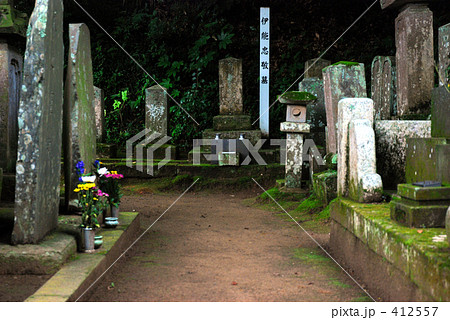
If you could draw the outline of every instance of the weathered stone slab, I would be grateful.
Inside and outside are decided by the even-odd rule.
[[[338,195],[343,196],[348,196],[349,186],[349,148],[349,136],[348,132],[350,121],[358,119],[365,119],[369,121],[370,127],[373,127],[374,110],[373,109],[373,100],[366,98],[345,98],[340,101],[338,107],[338,130],[337,134],[338,148]]]
[[[447,208],[446,219],[446,224],[445,222],[446,229],[447,239],[450,247],[450,205],[448,209]]]
[[[286,138],[286,161],[285,170],[286,174],[285,179],[285,184],[286,188],[301,188],[301,182],[303,162],[303,135],[296,133],[287,133]]]
[[[441,137],[445,137],[450,139],[450,93],[448,88],[441,86],[433,89],[432,95],[431,126],[431,136],[436,138]]]
[[[398,101],[397,108],[399,116],[414,114],[429,114],[430,108],[431,92],[434,86],[433,14],[426,5],[418,4],[409,4],[403,8],[396,20],[396,48],[397,82],[398,86],[397,91]]]
[[[63,45],[63,7],[62,0],[38,0],[30,19],[23,71],[23,79],[18,116],[19,135],[18,140],[18,153],[16,169],[15,223],[12,235],[12,244],[37,243],[48,233],[56,227],[59,207],[61,143],[62,129],[63,81],[64,54]]]
[[[337,136],[336,125],[338,121],[338,103],[343,98],[363,98],[367,97],[364,64],[345,64],[333,65],[323,70],[324,88],[327,123],[327,153],[337,153]]]
[[[395,57],[387,56],[376,56],[372,63],[372,68],[371,87],[372,99],[374,100],[375,118],[377,120],[390,120],[392,114],[395,114],[397,106],[396,104],[397,100],[396,91],[396,78]]]
[[[325,103],[323,82],[322,78],[322,74],[320,72],[320,78],[311,78],[305,79],[299,83],[299,92],[307,92],[317,97],[317,100],[312,102],[307,105],[306,121],[310,126],[310,133],[307,137],[314,140],[315,144],[321,146],[325,147],[325,138],[326,116]]]
[[[146,129],[150,130],[153,132],[159,133],[163,136],[167,136],[168,110],[168,102],[167,89],[157,85],[151,87],[146,89],[146,98],[145,121]]]
[[[261,131],[259,130],[236,130],[222,131],[218,131],[211,129],[205,129],[202,135],[203,140],[204,139],[215,139],[216,135],[219,134],[221,139],[239,139],[240,135],[244,134],[245,139],[248,139],[254,146],[261,138]]]
[[[22,79],[23,58],[15,48],[5,42],[0,42],[0,156],[0,167],[7,172],[14,172],[16,162],[17,154],[18,123],[17,122],[19,105],[20,91]]]
[[[442,86],[448,87],[450,80],[450,74],[449,70],[450,66],[450,23],[446,25],[439,28],[438,40],[439,50],[438,48],[439,60],[439,85]]]
[[[97,136],[95,119],[94,100],[94,93],[90,38],[90,33],[88,27],[84,24],[69,24],[69,31],[70,43],[64,97],[64,152],[65,186],[66,206],[68,206],[70,201],[77,199],[77,194],[73,191],[79,182],[76,170],[76,165],[79,161],[83,161],[88,172],[96,158],[96,144]]]
[[[382,182],[381,177],[376,172],[375,139],[372,122],[364,118],[364,120],[352,120],[349,125],[349,144],[348,148],[349,152],[349,177],[349,197],[353,200],[363,203],[377,202],[381,200],[382,190]]]
[[[304,79],[313,78],[317,78],[322,79],[322,70],[326,67],[330,66],[331,65],[331,61],[323,59],[319,58],[321,59],[311,59],[305,62],[305,70]],[[298,90],[301,91],[303,90]]]
[[[105,107],[104,94],[103,90],[94,86],[94,102],[95,116],[97,132],[97,141],[99,142],[103,142],[106,137],[106,129],[105,116],[104,111],[105,113]]]
[[[421,187],[410,184],[399,184],[397,189],[397,193],[400,197],[409,199],[417,201],[431,201],[446,200],[450,200],[450,187]]]
[[[280,123],[280,131],[284,132],[297,133],[309,133],[310,131],[310,126],[308,123],[288,122],[284,122]]]
[[[438,180],[445,184],[450,184],[450,144],[445,144],[447,145],[437,145],[436,148],[437,168],[438,176]]]
[[[251,130],[251,120],[250,116],[246,115],[221,115],[213,117],[213,126],[214,130],[222,131],[223,130]]]
[[[220,115],[234,114],[242,114],[243,112],[242,78],[242,59],[228,58],[219,61],[219,89],[220,111]]]
[[[395,190],[398,184],[405,182],[406,150],[406,138],[427,138],[431,137],[431,121],[394,121],[382,120],[380,121],[375,121],[376,153],[377,155],[377,172],[381,175],[385,189]]]
[[[412,183],[429,180],[434,181],[439,180],[440,176],[437,170],[437,164],[436,145],[446,145],[446,138],[407,138],[406,160],[405,179],[407,183]]]

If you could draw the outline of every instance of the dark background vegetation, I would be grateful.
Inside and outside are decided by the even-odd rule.
[[[135,58],[144,69],[162,85],[168,88],[172,96],[200,123],[199,127],[177,106],[171,101],[169,131],[175,143],[187,151],[193,138],[200,137],[203,130],[212,127],[212,117],[218,114],[218,60],[228,57],[243,58],[244,109],[256,121],[259,111],[259,52],[259,7],[267,6],[271,7],[271,102],[304,72],[304,61],[318,57],[325,50],[372,4],[374,0],[297,0],[293,1],[181,0],[76,0],[80,5]],[[64,0],[66,32],[70,23],[85,23],[90,27],[93,59],[94,84],[104,90],[106,99],[107,141],[122,144],[129,138],[144,128],[145,89],[155,84],[77,5],[73,0]],[[363,62],[366,66],[366,77],[369,85],[371,63],[375,55],[395,55],[394,29],[396,10],[382,11],[378,2],[348,33],[327,52],[324,58],[334,62],[343,60]],[[450,1],[442,0],[429,6],[434,11],[435,35],[438,27],[450,22]],[[270,111],[271,137],[280,136],[279,123],[285,116],[285,108],[276,103]],[[16,8],[31,13],[35,1],[25,0],[16,0]],[[66,51],[68,47],[68,40],[66,35]],[[298,89],[297,82],[292,89]]]

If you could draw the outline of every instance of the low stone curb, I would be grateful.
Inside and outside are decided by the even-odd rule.
[[[120,225],[115,229],[102,229],[95,234],[103,236],[103,243],[102,247],[92,254],[82,253],[77,253],[73,259],[67,263],[51,278],[39,289],[32,295],[25,300],[25,302],[59,302],[74,301],[78,299],[98,278],[129,246],[135,240],[140,228],[140,217],[138,213],[130,213],[120,213],[119,219]],[[88,291],[81,297],[79,301],[86,301],[89,297],[92,291]]]
[[[342,257],[347,255],[345,245],[359,240],[359,248],[365,247],[378,257],[377,259],[383,266],[377,270],[381,274],[384,268],[390,272],[384,279],[385,285],[382,287],[389,288],[393,286],[393,274],[399,274],[408,283],[404,284],[412,290],[410,296],[420,300],[450,301],[450,265],[448,264],[449,250],[448,242],[433,242],[432,238],[438,235],[445,234],[445,229],[439,228],[413,229],[402,226],[389,218],[389,204],[362,204],[340,198],[332,202],[330,212],[333,223],[340,228],[332,227],[330,242],[333,252]],[[364,278],[363,273],[354,268],[358,265],[358,261],[350,261],[349,264],[354,264],[353,268],[358,276]],[[352,234],[354,241],[344,235],[345,232]],[[353,252],[353,260],[363,259]],[[391,299],[399,300],[391,290]],[[370,278],[362,280],[370,282]]]

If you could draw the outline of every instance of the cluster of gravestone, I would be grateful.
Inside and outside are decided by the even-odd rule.
[[[49,1],[49,0],[38,1],[30,18],[27,30],[26,16],[16,11],[12,0],[1,0],[0,5],[3,15],[0,21],[0,77],[1,81],[0,122],[0,193],[2,206],[10,206],[14,202],[14,226],[11,238],[12,244],[37,243],[56,227],[60,210],[67,210],[76,196],[72,191],[78,182],[74,167],[79,160],[92,164],[96,157],[96,143],[105,139],[104,106],[103,90],[94,87],[93,81],[89,30],[85,24],[69,24],[70,41],[65,82],[64,78],[63,7],[62,0]],[[64,156],[65,188],[65,205],[60,207],[61,159],[63,149]],[[13,44],[23,43],[25,52],[23,57]]]
[[[372,62],[371,89],[371,99],[367,99],[367,90],[363,64],[342,61],[331,66],[329,61],[319,60],[315,63],[323,69],[322,78],[318,71],[315,78],[302,80],[299,91],[308,91],[319,97],[314,103],[321,112],[326,110],[326,148],[328,160],[337,154],[337,172],[324,171],[328,166],[318,166],[314,157],[310,157],[314,188],[320,199],[327,203],[337,195],[347,197],[358,202],[376,202],[381,200],[384,188],[388,190],[398,189],[391,203],[391,218],[410,227],[444,227],[446,212],[450,204],[450,146],[448,142],[450,138],[450,97],[449,88],[450,50],[450,24],[439,27],[438,62],[439,83],[435,89],[435,67],[433,33],[433,15],[425,1],[407,0],[381,0],[382,9],[399,9],[399,14],[396,20],[396,56],[376,56]],[[319,93],[309,90],[312,84],[321,89]]]

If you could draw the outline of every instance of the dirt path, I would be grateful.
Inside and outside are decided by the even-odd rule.
[[[90,301],[367,301],[365,295],[330,259],[326,258],[312,241],[293,223],[281,219],[270,212],[242,205],[243,196],[227,194],[198,194],[188,193],[178,201],[100,281],[98,286],[90,292]],[[142,232],[176,199],[178,195],[141,195],[137,197],[124,197],[121,207],[124,211],[135,210],[143,213]],[[319,242],[326,243],[329,234],[313,234]]]

